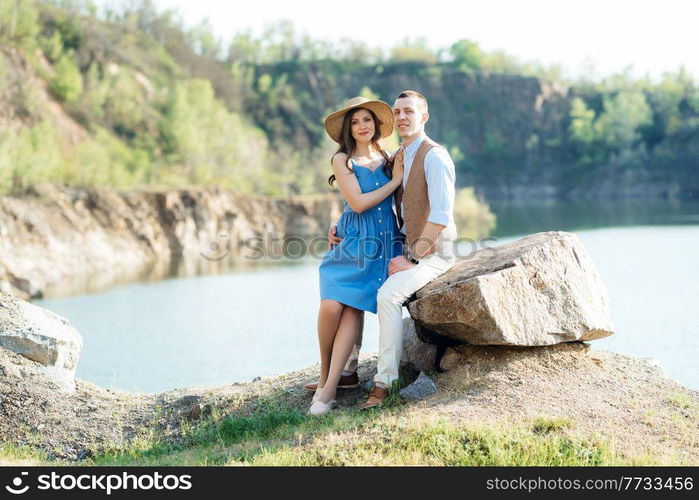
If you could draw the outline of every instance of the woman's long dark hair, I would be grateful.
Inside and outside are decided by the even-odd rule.
[[[352,156],[356,148],[356,142],[351,132],[351,124],[352,118],[357,111],[361,110],[365,110],[369,112],[375,124],[375,132],[371,140],[371,146],[377,151],[379,151],[384,160],[383,171],[391,179],[393,164],[385,150],[380,146],[378,142],[381,137],[381,129],[382,123],[371,109],[359,107],[345,114],[340,133],[339,142],[340,146],[331,159],[331,165],[333,159],[337,154],[342,153],[347,154],[348,158]],[[337,177],[333,174],[328,178],[328,184],[332,187]],[[348,164],[347,168],[352,172],[352,169]]]

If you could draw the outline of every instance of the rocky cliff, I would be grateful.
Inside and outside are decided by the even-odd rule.
[[[58,187],[46,184],[36,187],[27,197],[0,197],[0,289],[22,298],[61,294],[100,288],[117,282],[138,279],[157,279],[170,275],[186,275],[221,271],[232,265],[253,264],[285,251],[285,244],[293,238],[300,238],[305,242],[324,236],[330,223],[338,218],[342,208],[340,198],[331,195],[308,198],[273,199],[247,196],[215,188],[194,188],[182,190],[137,191],[90,190]],[[316,240],[320,250],[324,242]]]
[[[644,97],[654,114],[654,125],[637,130],[640,151],[626,151],[620,143],[595,160],[581,161],[584,154],[570,133],[574,99],[582,99],[598,121],[611,105],[604,102],[618,93],[579,88],[567,83],[516,74],[496,74],[485,71],[466,71],[452,64],[394,63],[355,65],[331,61],[311,61],[258,66],[254,68],[257,79],[272,77],[274,92],[293,97],[293,101],[248,99],[248,111],[274,141],[293,139],[298,149],[320,142],[324,135],[322,117],[364,88],[386,102],[393,102],[397,93],[405,89],[419,90],[428,98],[430,117],[426,129],[431,137],[449,148],[456,163],[458,186],[475,186],[477,193],[489,200],[498,199],[523,200],[543,198],[580,199],[689,199],[697,197],[697,159],[695,113],[689,104],[683,106],[688,121],[675,135],[665,132],[660,125],[662,94],[658,91],[648,91]],[[280,120],[294,132],[278,125]],[[596,153],[607,150],[600,145]]]

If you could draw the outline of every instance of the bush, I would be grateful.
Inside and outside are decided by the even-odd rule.
[[[52,92],[63,102],[69,102],[74,101],[82,94],[83,88],[82,76],[73,58],[72,51],[61,56],[54,66],[55,74],[51,81],[50,87]]]
[[[33,46],[35,38],[40,29],[38,21],[38,12],[32,0],[2,0],[0,3],[0,40],[11,43],[29,47]]]
[[[44,181],[55,182],[61,180],[61,167],[63,163],[62,150],[58,131],[50,122],[41,122],[31,128],[7,129],[0,134],[0,192],[4,194],[21,191],[34,184]]]
[[[223,103],[215,98],[210,81],[196,79],[177,83],[162,127],[170,155],[170,159],[178,163],[182,173],[193,183],[209,183],[216,182],[226,187],[249,191],[261,182],[266,162],[267,142],[263,132],[246,122],[238,113],[228,111]]]
[[[71,175],[66,182],[87,187],[100,187],[123,188],[144,183],[146,179],[152,176],[152,166],[149,156],[145,151],[132,148],[117,139],[105,129],[98,128],[95,139],[81,142],[77,149],[75,162],[71,171]]]
[[[455,197],[454,215],[459,237],[476,239],[488,235],[496,226],[496,217],[491,211],[487,204],[478,201],[473,187],[466,187],[458,190]]]

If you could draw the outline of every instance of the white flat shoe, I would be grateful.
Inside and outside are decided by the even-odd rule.
[[[329,413],[333,408],[337,400],[333,399],[328,403],[323,403],[322,401],[316,400],[313,402],[308,412],[309,415],[320,416]]]
[[[312,402],[315,402],[318,398],[323,389],[323,388],[320,387],[316,389],[312,398]]]

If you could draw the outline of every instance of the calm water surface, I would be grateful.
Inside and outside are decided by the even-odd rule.
[[[308,261],[241,270],[229,274],[121,285],[102,293],[36,301],[40,305],[68,318],[83,335],[84,344],[76,376],[104,386],[134,391],[153,392],[189,386],[226,384],[303,368],[318,362],[315,326],[318,301],[317,260]],[[576,232],[594,261],[608,289],[616,332],[612,337],[592,342],[593,347],[658,360],[671,377],[692,388],[699,387],[699,203],[594,204],[570,205],[548,204],[490,205],[498,217],[497,246],[538,231],[561,230]],[[366,313],[364,352],[377,351],[378,325],[375,314]]]

